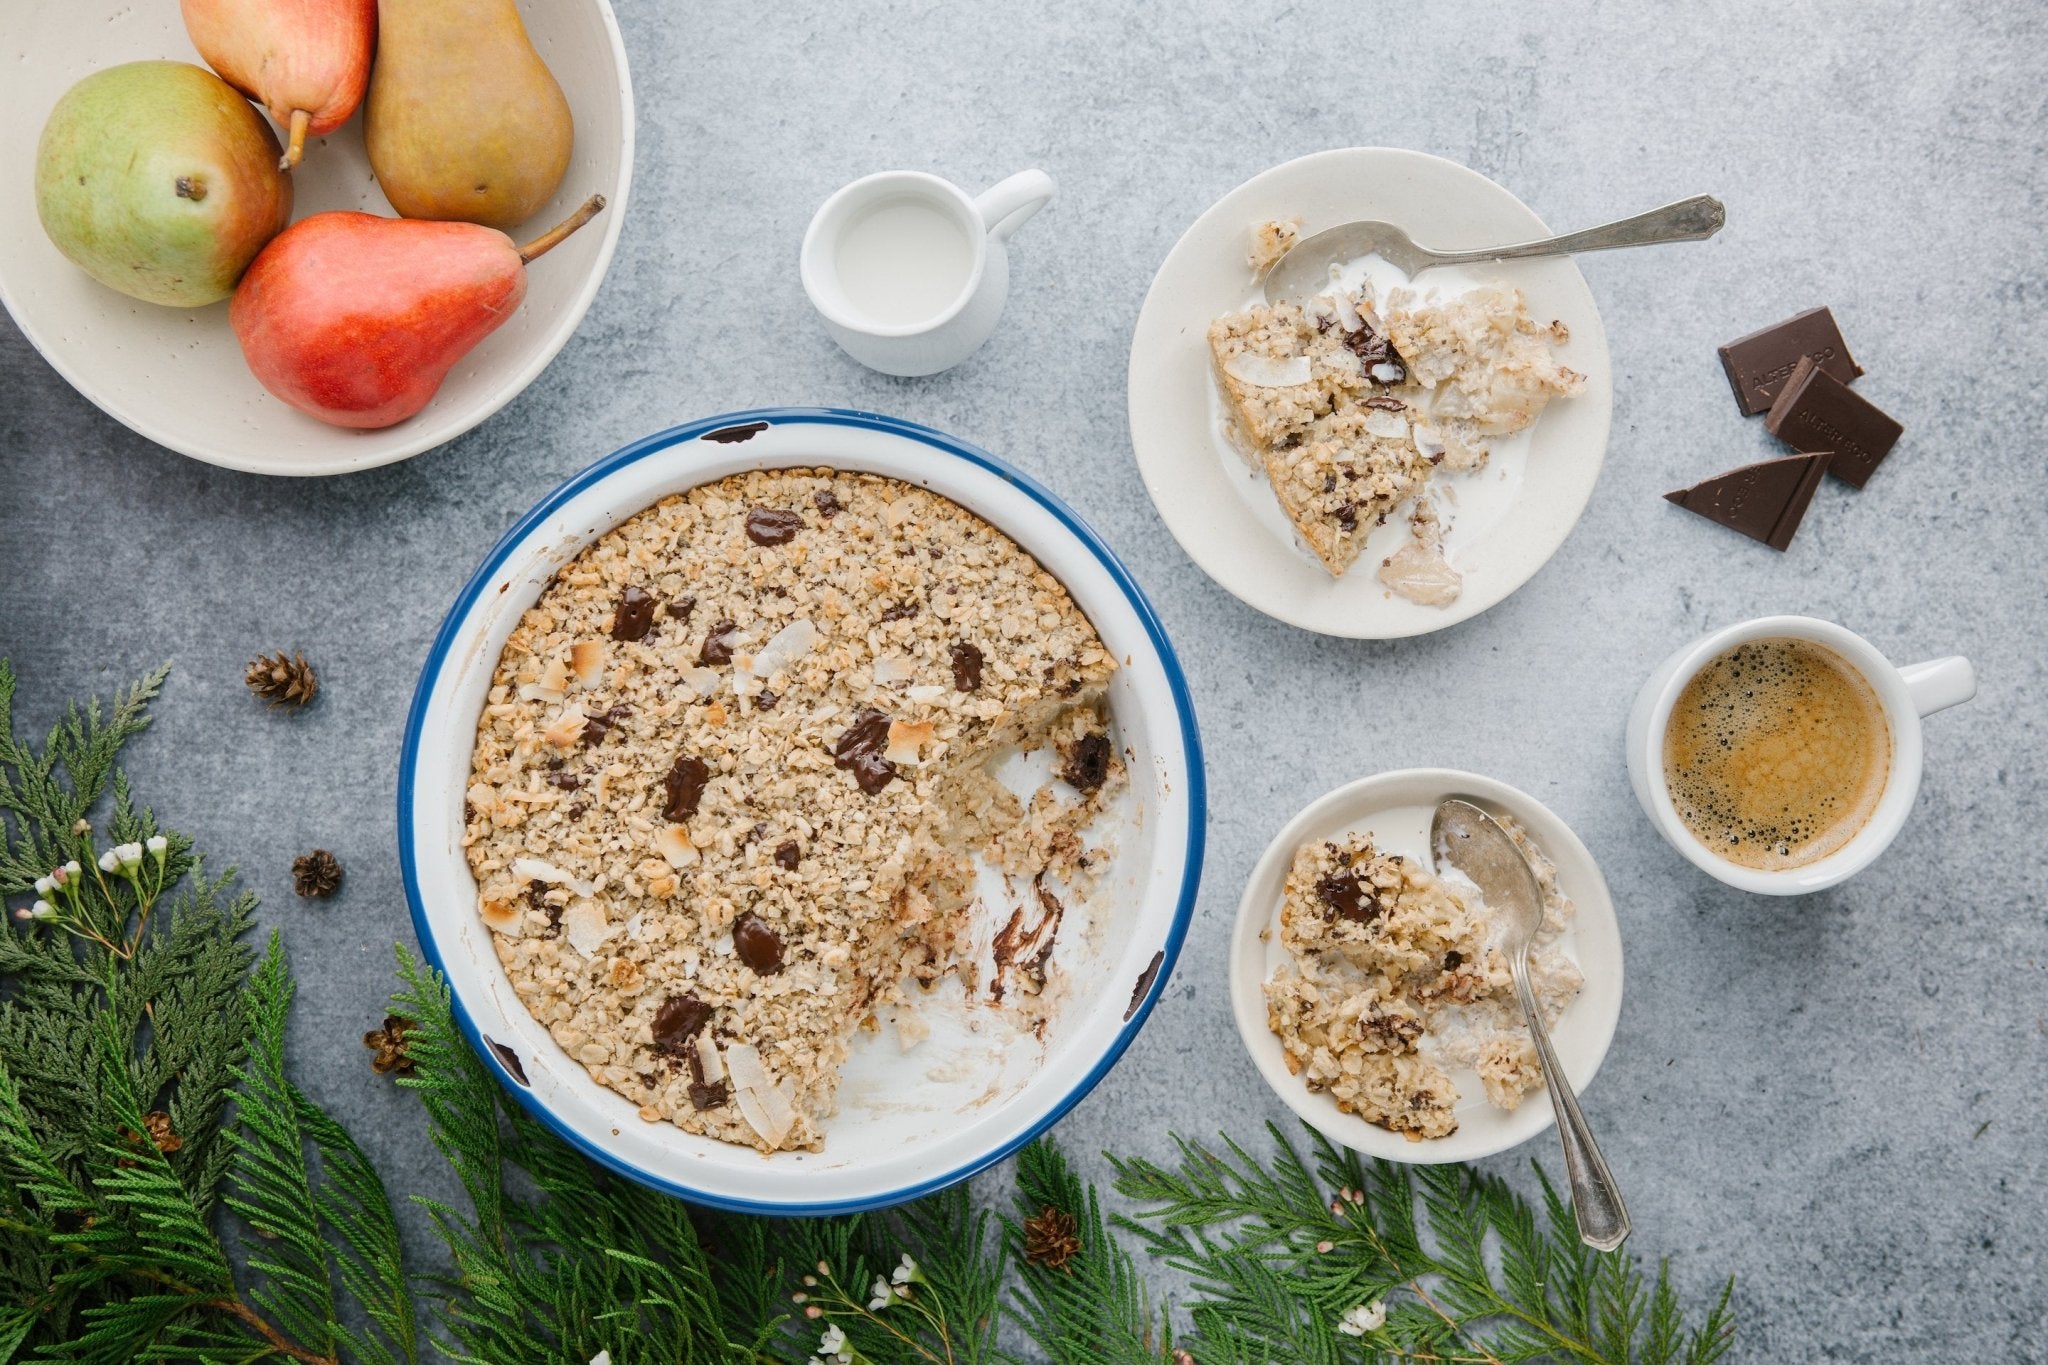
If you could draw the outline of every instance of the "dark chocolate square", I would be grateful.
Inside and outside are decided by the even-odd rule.
[[[1852,358],[1829,308],[1818,307],[1720,346],[1718,353],[1741,410],[1746,416],[1767,412],[1801,358],[1809,358],[1835,378],[1847,384],[1865,372]]]
[[[1766,416],[1766,428],[1800,452],[1832,451],[1831,472],[1853,486],[1862,488],[1904,431],[1898,422],[1808,359],[1801,360]]]
[[[1688,488],[1665,494],[1669,501],[1781,551],[1787,550],[1831,458],[1826,451],[1772,459],[1732,470]]]

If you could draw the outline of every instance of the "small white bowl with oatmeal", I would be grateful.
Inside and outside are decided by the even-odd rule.
[[[1434,867],[1428,834],[1435,808],[1449,796],[1473,800],[1501,820],[1529,857],[1545,896],[1545,923],[1531,952],[1532,983],[1569,1081],[1581,1093],[1598,1070],[1619,1019],[1623,958],[1612,904],[1591,854],[1562,821],[1535,799],[1501,782],[1453,769],[1417,769],[1378,774],[1338,789],[1306,807],[1269,845],[1246,887],[1232,941],[1230,994],[1239,1033],[1264,1078],[1296,1114],[1334,1140],[1369,1155],[1420,1164],[1474,1160],[1522,1143],[1553,1125],[1539,1065],[1515,996],[1498,924],[1469,880]]]
[[[1144,1022],[1185,932],[1199,875],[1204,800],[1198,739],[1181,671],[1145,599],[1105,546],[1047,491],[982,452],[922,427],[866,414],[783,408],[731,415],[666,432],[618,452],[549,495],[494,548],[445,621],[417,688],[400,771],[401,859],[422,950],[446,975],[470,1041],[520,1100],[569,1141],[616,1171],[698,1202],[775,1214],[882,1207],[966,1177],[1044,1129],[1099,1080]]]

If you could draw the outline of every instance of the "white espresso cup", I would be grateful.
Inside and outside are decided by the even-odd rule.
[[[860,363],[886,374],[912,377],[937,373],[965,360],[991,336],[1007,299],[1010,276],[1005,241],[1056,195],[1055,181],[1035,168],[1013,175],[976,197],[944,179],[924,172],[894,171],[869,175],[838,190],[821,206],[805,233],[799,264],[804,288],[837,344]]]
[[[1977,689],[1974,668],[1958,655],[1898,668],[1863,637],[1830,622],[1801,616],[1772,616],[1744,622],[1705,635],[1672,654],[1654,671],[1636,698],[1627,727],[1627,762],[1632,785],[1645,812],[1667,841],[1695,865],[1730,886],[1766,895],[1796,895],[1818,891],[1846,880],[1875,861],[1903,828],[1917,795],[1923,771],[1922,717],[1972,699]],[[1837,850],[1801,867],[1765,870],[1743,866],[1720,856],[1694,835],[1677,812],[1664,775],[1664,739],[1673,708],[1688,683],[1712,660],[1739,645],[1763,639],[1795,639],[1813,642],[1836,654],[1865,678],[1879,701],[1890,732],[1892,759],[1885,787],[1865,825]]]

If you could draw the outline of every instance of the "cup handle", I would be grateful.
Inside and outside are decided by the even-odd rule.
[[[1916,711],[1922,717],[1970,700],[1975,696],[1977,688],[1975,671],[1969,660],[1960,656],[1951,656],[1903,667],[1899,670]]]
[[[1010,176],[975,198],[974,205],[990,236],[997,242],[1004,242],[1032,216],[1055,198],[1057,187],[1053,178],[1041,170],[1031,169]]]

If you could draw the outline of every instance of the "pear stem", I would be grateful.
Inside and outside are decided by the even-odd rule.
[[[289,128],[289,144],[279,162],[279,170],[290,171],[301,161],[312,114],[307,110],[294,109],[291,114]]]
[[[607,205],[603,195],[592,195],[567,219],[525,246],[518,248],[517,254],[524,263],[530,263],[560,243],[594,218]]]

